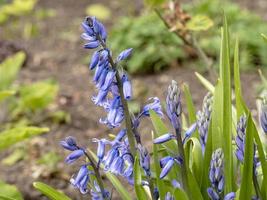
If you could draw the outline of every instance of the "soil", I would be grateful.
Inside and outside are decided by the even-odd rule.
[[[80,145],[84,146],[88,144],[90,148],[95,148],[89,140],[94,137],[101,137],[106,135],[111,132],[104,126],[98,123],[99,118],[104,116],[104,112],[99,108],[94,105],[90,99],[95,92],[95,88],[92,82],[92,77],[83,61],[86,56],[90,53],[82,48],[83,44],[79,36],[81,33],[80,23],[85,16],[85,8],[88,4],[100,2],[96,0],[92,1],[82,0],[62,0],[58,1],[50,0],[41,0],[37,3],[39,8],[52,8],[56,10],[57,16],[40,22],[40,34],[35,38],[26,41],[21,39],[14,39],[11,41],[27,51],[29,58],[27,62],[27,66],[22,70],[20,77],[20,81],[30,83],[34,81],[50,78],[57,80],[60,86],[60,93],[58,99],[58,103],[62,109],[71,114],[71,124],[53,125],[49,133],[41,137],[34,143],[31,142],[32,148],[40,154],[44,152],[55,151],[63,157],[68,153],[60,148],[58,144],[60,140],[69,135],[76,137]],[[36,170],[34,161],[23,160],[10,167],[0,164],[0,178],[11,184],[15,184],[23,194],[26,200],[46,199],[33,189],[32,184],[35,180],[42,181],[63,191],[73,199],[88,199],[88,197],[82,197],[79,192],[72,188],[69,183],[69,178],[78,168],[74,166],[67,166],[61,161],[58,165],[56,171],[48,175],[33,176]],[[186,82],[190,87],[193,97],[194,103],[200,108],[203,98],[207,91],[199,82],[193,73],[199,68],[190,63],[189,68],[185,62],[181,67],[176,65],[165,71],[151,75],[142,75],[131,77],[137,94],[143,91],[149,91],[137,98],[143,102],[149,97],[154,96],[158,96],[161,100],[165,100],[165,92],[168,85],[172,79],[176,80],[180,83]],[[246,101],[251,108],[255,108],[255,100],[256,95],[255,88],[259,81],[259,77],[255,71],[244,72],[241,77],[244,84],[243,90]],[[105,22],[108,27],[117,20],[116,18],[127,13],[127,1],[123,2],[119,1],[100,0],[112,10],[112,20]],[[143,124],[141,129],[142,134],[149,134],[149,127]],[[136,8],[140,7],[140,3],[136,3]]]

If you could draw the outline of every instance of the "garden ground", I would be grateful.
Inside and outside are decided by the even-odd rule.
[[[33,190],[32,182],[36,180],[35,177],[65,192],[74,199],[84,199],[81,195],[70,186],[68,180],[72,173],[75,172],[75,167],[65,165],[62,160],[58,164],[57,169],[54,173],[36,175],[38,169],[34,159],[46,152],[55,151],[63,157],[67,154],[58,145],[59,141],[63,138],[70,135],[74,136],[83,146],[88,145],[93,148],[90,138],[104,136],[110,133],[106,127],[98,123],[99,118],[104,115],[101,109],[95,106],[89,98],[95,93],[92,81],[92,77],[83,61],[85,57],[89,52],[81,47],[84,45],[79,36],[81,32],[80,23],[85,16],[85,7],[90,3],[99,3],[99,1],[73,0],[63,0],[59,1],[47,0],[39,0],[38,7],[55,9],[57,14],[56,17],[50,18],[40,24],[41,29],[40,33],[37,37],[26,41],[16,40],[11,41],[25,48],[29,57],[25,68],[21,71],[20,81],[26,82],[30,82],[42,79],[51,78],[57,80],[60,86],[60,93],[57,102],[60,107],[70,113],[72,121],[68,124],[56,125],[52,127],[49,133],[30,142],[24,144],[30,144],[30,158],[21,161],[10,168],[0,164],[0,179],[6,180],[9,183],[17,185],[24,195],[26,200],[37,199],[42,199],[38,192]],[[165,99],[164,95],[168,84],[173,79],[181,83],[185,82],[189,84],[194,100],[199,109],[206,91],[193,74],[199,67],[184,63],[181,67],[175,64],[167,70],[157,74],[151,75],[132,76],[135,93],[138,99],[144,103],[149,96],[158,96],[161,100]],[[260,80],[256,71],[252,71],[242,73],[243,88],[245,98],[251,108],[255,108],[256,86]],[[112,20],[106,22],[107,27],[116,22],[116,18],[127,13],[127,2],[102,0],[102,2],[112,10]],[[263,0],[258,2],[257,7],[254,3],[252,8],[257,10],[264,15],[264,10],[267,6]],[[141,133],[150,136],[149,127],[143,125]],[[135,5],[139,9],[140,5]]]

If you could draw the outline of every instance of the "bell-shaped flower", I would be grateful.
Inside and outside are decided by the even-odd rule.
[[[159,98],[157,97],[152,97],[148,99],[150,100],[148,101],[152,101],[152,102],[144,106],[141,113],[140,112],[140,117],[143,116],[150,116],[149,111],[150,110],[154,110],[161,118],[163,115],[162,109]]]
[[[92,70],[97,66],[97,65],[99,61],[99,56],[100,58],[99,53],[100,55],[99,51],[95,51],[92,56],[91,61],[89,66],[91,71]]]
[[[66,140],[60,141],[60,145],[64,148],[71,151],[74,151],[78,149],[75,138],[71,136],[67,137],[64,139]]]
[[[97,41],[91,41],[93,42],[89,42],[84,45],[84,48],[89,49],[95,49],[96,48],[101,44]]]
[[[71,164],[72,163],[82,156],[84,155],[84,150],[80,149],[74,151],[66,157],[65,161],[67,164]]]
[[[154,144],[159,144],[164,143],[172,139],[175,139],[176,138],[173,134],[169,133],[165,133],[167,134],[162,135],[157,138],[156,137],[153,141]]]
[[[117,60],[118,61],[124,60],[128,58],[131,54],[133,49],[132,48],[128,48],[130,49],[127,49],[123,51],[118,55]]]
[[[122,77],[123,89],[124,98],[127,100],[130,100],[132,97],[132,87],[131,83],[128,78],[126,74],[125,73]]]
[[[171,157],[170,157],[163,168],[160,174],[160,179],[164,178],[169,172],[173,166],[175,162],[173,158]]]

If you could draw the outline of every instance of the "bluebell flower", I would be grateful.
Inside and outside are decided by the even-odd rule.
[[[246,125],[248,123],[246,123],[247,121],[246,116],[241,116],[237,124],[237,128],[236,129],[237,133],[235,141],[236,141],[237,148],[235,153],[238,160],[243,163],[244,161],[245,142]]]
[[[184,134],[183,143],[184,144],[188,138],[190,138],[195,131],[197,127],[197,123],[193,123],[186,131]]]
[[[224,166],[224,156],[223,152],[221,148],[217,149],[213,152],[212,157],[210,162],[210,166],[209,177],[211,183],[211,187],[207,189],[208,194],[211,199],[214,200],[219,200],[219,198],[218,198],[222,192],[224,188],[224,174],[223,170]]]
[[[125,73],[122,77],[123,89],[124,98],[127,100],[130,100],[132,97],[132,87],[130,82],[126,74]]]
[[[74,151],[78,149],[76,142],[76,139],[74,137],[70,136],[68,137],[66,137],[65,140],[61,141],[60,140],[60,145],[64,148],[71,151]]]
[[[93,49],[97,48],[100,44],[99,41],[91,41],[93,42],[89,42],[84,45],[84,48],[89,49]]]
[[[143,169],[145,173],[147,176],[151,176],[150,167],[150,156],[146,148],[140,144],[138,144],[138,148],[140,157],[140,165]]]
[[[98,64],[100,55],[98,54],[100,54],[99,51],[95,51],[92,56],[91,61],[89,66],[92,71],[97,65]]]
[[[172,139],[175,139],[176,137],[176,136],[170,133],[165,133],[167,134],[162,135],[157,138],[156,137],[153,141],[154,144],[159,144],[164,143]]]
[[[71,181],[71,183],[74,187],[79,189],[82,194],[86,194],[88,192],[87,187],[89,180],[89,171],[86,165],[82,165],[78,173],[75,178],[71,178],[70,183]]]
[[[182,110],[181,105],[181,93],[176,81],[172,80],[171,85],[169,85],[168,90],[167,99],[166,97],[167,108],[166,106],[167,115],[172,124],[173,127],[177,130],[181,130],[181,121],[180,123]]]
[[[226,196],[225,194],[224,200],[234,200],[236,195],[235,194],[234,192],[232,192],[228,193]]]
[[[198,130],[200,138],[200,142],[202,147],[202,152],[204,155],[204,152],[207,140],[208,131],[210,123],[211,118],[212,106],[213,101],[213,97],[211,93],[208,93],[204,98],[202,107],[202,111],[198,111],[197,114],[197,122]]]
[[[152,97],[147,100],[151,101],[152,101],[152,102],[144,106],[140,114],[139,115],[139,119],[142,116],[150,116],[149,111],[150,110],[154,110],[158,115],[162,117],[163,115],[162,109],[159,98],[157,97]]]
[[[176,188],[182,188],[180,183],[175,179],[173,179],[172,182],[171,182],[173,187]]]
[[[130,49],[127,49],[123,51],[118,55],[117,60],[118,61],[124,60],[128,58],[131,54],[133,49],[132,48],[128,48]]]
[[[260,118],[260,123],[263,130],[267,135],[267,95],[263,97],[261,109]]]
[[[116,74],[115,70],[109,70],[107,74],[104,82],[101,87],[102,90],[106,90],[109,89],[109,88],[112,84],[114,80]]]
[[[111,197],[109,191],[108,192],[105,188],[104,193],[103,195],[101,192],[101,190],[99,186],[95,180],[93,186],[93,187],[90,192],[91,194],[91,196],[92,200],[99,200],[110,199]]]
[[[82,156],[84,155],[84,150],[80,149],[76,150],[75,150],[70,154],[66,157],[65,161],[67,164],[71,164],[72,163]]]
[[[167,156],[163,158],[160,161],[160,165],[162,169],[160,176],[160,179],[164,178],[170,171],[175,163],[179,164],[180,166],[182,162],[183,162],[181,158],[179,157],[176,158],[176,157]]]
[[[165,196],[165,200],[175,200],[173,195],[169,192],[167,192]]]
[[[123,174],[124,170],[124,161],[122,157],[118,156],[119,157],[116,157],[110,166],[109,169],[110,172],[117,175],[117,174],[121,175],[119,174]]]
[[[159,199],[159,191],[157,187],[155,187],[153,193],[153,199],[157,199],[155,200]]]

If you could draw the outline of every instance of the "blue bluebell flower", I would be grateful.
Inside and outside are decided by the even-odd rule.
[[[93,49],[97,48],[100,44],[99,41],[91,41],[93,42],[89,42],[84,45],[84,48],[89,49]]]
[[[156,137],[153,141],[154,144],[159,144],[164,143],[168,141],[176,138],[176,136],[170,133],[165,133],[167,134],[162,135],[157,138]]]
[[[183,141],[183,145],[187,140],[188,139],[189,139],[195,131],[197,127],[197,123],[194,123],[185,131]]]
[[[210,123],[211,118],[212,106],[213,101],[213,97],[211,93],[208,93],[204,98],[202,108],[202,110],[197,112],[197,122],[198,130],[200,138],[200,142],[202,147],[202,152],[204,155],[204,152],[207,140],[208,131]]]
[[[223,152],[221,148],[220,148],[218,149],[217,149],[213,152],[212,157],[210,163],[209,178],[211,183],[211,187],[207,189],[208,194],[211,199],[214,200],[219,200],[219,198],[218,198],[222,192],[224,188],[224,174],[223,170],[224,166],[224,156]]]
[[[132,87],[130,82],[126,74],[125,73],[122,77],[123,89],[124,98],[127,100],[130,100],[132,97]]]
[[[95,51],[92,56],[91,61],[89,66],[91,71],[92,70],[97,66],[97,63],[98,65],[100,54],[99,56],[100,52],[99,51]]]
[[[171,85],[169,85],[168,89],[168,93],[166,99],[167,106],[166,109],[167,115],[172,124],[173,127],[177,130],[181,130],[181,121],[180,123],[182,111],[181,102],[181,93],[176,81],[172,80]]]
[[[138,148],[140,157],[140,165],[143,169],[145,173],[147,176],[151,176],[150,167],[150,156],[146,148],[140,144],[138,144]]]
[[[157,97],[152,97],[147,100],[151,101],[152,101],[152,102],[144,106],[139,116],[141,117],[142,116],[150,116],[149,111],[150,110],[151,110],[155,111],[158,115],[162,117],[163,115],[162,109],[159,98]]]
[[[153,193],[153,199],[157,199],[155,200],[159,199],[159,191],[157,187],[155,187]]]
[[[65,161],[67,164],[71,164],[72,163],[82,156],[84,155],[84,150],[80,149],[76,150],[75,150],[70,154],[66,157]]]
[[[172,182],[171,182],[173,187],[176,188],[182,188],[180,183],[175,179],[173,179]]]
[[[244,161],[245,142],[245,138],[246,128],[247,121],[246,116],[241,116],[237,124],[237,128],[236,129],[237,133],[235,141],[236,141],[237,148],[235,153],[238,160],[243,163]]]
[[[165,200],[175,200],[173,195],[169,192],[167,192],[165,196]]]
[[[101,190],[99,186],[95,180],[93,186],[93,187],[90,192],[91,194],[91,196],[92,200],[99,200],[110,199],[111,197],[109,191],[105,189],[104,192],[104,194],[101,193]]]
[[[226,194],[224,198],[224,200],[234,200],[236,196],[235,193],[236,192],[231,192],[227,194]]]
[[[263,130],[267,135],[267,95],[263,97],[261,109],[260,118],[260,123]]]
[[[71,181],[71,183],[74,187],[79,189],[82,194],[86,194],[88,192],[87,187],[88,183],[90,179],[89,177],[89,173],[90,173],[86,165],[82,165],[78,173],[75,178],[71,178],[70,183]]]
[[[117,60],[118,61],[125,60],[126,59],[131,55],[133,48],[128,48],[130,49],[127,49],[123,51],[118,55]]]
[[[70,136],[68,137],[66,137],[65,140],[61,141],[60,140],[60,145],[64,148],[71,151],[74,151],[78,149],[76,142],[76,139],[74,137]]]
[[[183,162],[181,158],[180,157],[176,157],[166,156],[167,157],[163,157],[160,161],[160,165],[162,169],[160,176],[160,179],[164,178],[170,171],[175,163],[177,163],[179,166]]]

